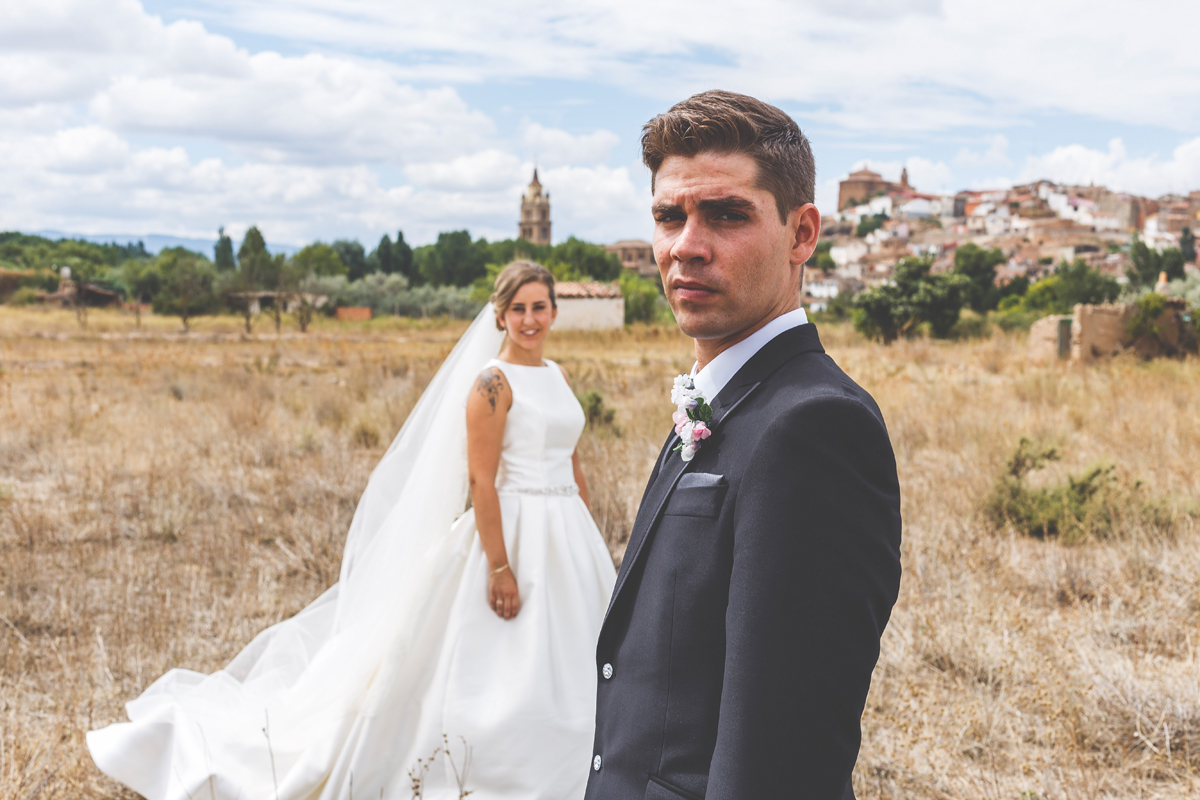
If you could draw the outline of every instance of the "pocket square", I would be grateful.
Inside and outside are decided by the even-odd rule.
[[[674,516],[700,517],[714,519],[719,515],[728,484],[723,475],[703,473],[686,473],[681,477],[667,504],[663,514]]]
[[[677,485],[679,489],[698,487],[708,487],[726,485],[726,480],[723,475],[698,472],[686,472],[680,479]]]

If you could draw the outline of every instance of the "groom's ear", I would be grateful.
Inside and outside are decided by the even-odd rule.
[[[788,227],[793,233],[790,261],[793,265],[803,266],[812,255],[815,250],[820,237],[821,219],[819,210],[812,203],[807,203],[793,210],[788,216]]]

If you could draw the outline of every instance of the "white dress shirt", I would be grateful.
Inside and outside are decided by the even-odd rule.
[[[691,373],[695,385],[707,402],[711,403],[732,377],[766,344],[784,332],[808,323],[804,308],[799,308],[775,318],[745,339],[735,344],[722,352],[700,370],[694,365]]]

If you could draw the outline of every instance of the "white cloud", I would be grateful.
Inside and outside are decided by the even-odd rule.
[[[649,238],[652,230],[648,173],[638,166],[638,184],[628,167],[590,166],[565,166],[546,170],[539,179],[551,194],[555,240],[561,240],[571,235],[597,242],[611,242],[626,238]]]
[[[1084,185],[1093,183],[1106,186],[1114,190],[1154,196],[1169,192],[1185,193],[1200,186],[1200,137],[1180,143],[1166,160],[1155,156],[1131,159],[1121,138],[1112,139],[1106,152],[1076,144],[1058,147],[1045,155],[1029,157],[1021,168],[1019,181],[1028,181],[1044,178],[1070,184]]]
[[[589,134],[573,135],[563,130],[551,128],[526,120],[522,126],[522,145],[526,151],[537,163],[552,167],[567,164],[602,164],[608,160],[610,150],[619,143],[619,138],[612,132],[601,129]]]
[[[546,0],[488,3],[425,5],[418,14],[409,5],[356,0],[310,0],[302,5],[275,0],[211,0],[209,13],[245,30],[393,56],[404,74],[419,79],[455,82],[537,77],[593,80],[669,101],[698,88],[722,85],[772,98],[814,104],[814,113],[843,126],[861,129],[934,130],[961,124],[995,127],[1030,111],[1052,110],[1190,129],[1200,128],[1200,50],[1194,43],[1200,9],[1192,0],[1168,0],[1132,13],[1099,13],[1089,0],[1012,0],[1004,4],[939,0],[746,0],[734,11],[716,0],[648,4],[631,0],[603,0],[572,6]]]
[[[473,154],[461,156],[448,162],[423,163],[410,165],[404,170],[407,177],[416,185],[428,188],[455,191],[485,190],[494,191],[510,188],[520,180],[523,166],[518,156],[496,149],[488,149]]]
[[[82,232],[128,230],[201,236],[222,223],[234,233],[258,223],[274,241],[295,242],[349,235],[372,241],[381,232],[404,228],[411,241],[430,241],[440,229],[468,227],[477,235],[513,236],[519,198],[537,157],[550,184],[565,188],[554,209],[557,230],[592,236],[604,235],[614,220],[627,219],[633,189],[627,172],[603,166],[618,138],[604,129],[574,135],[527,119],[514,146],[526,151],[524,159],[498,139],[492,118],[469,106],[450,86],[414,87],[389,62],[337,54],[251,53],[193,20],[164,24],[133,0],[51,0],[0,5],[0,132],[6,139],[0,154],[0,228],[53,228]],[[390,168],[407,179],[407,185],[386,187],[381,176]],[[603,214],[592,221],[578,199],[581,190]],[[192,157],[188,148],[199,142],[203,151],[226,154]],[[137,138],[188,144],[157,146],[136,143]]]
[[[986,166],[1005,166],[1010,165],[1012,161],[1008,158],[1009,140],[1002,134],[996,134],[990,138],[986,152],[978,153],[965,147],[961,148],[952,162],[958,167],[971,168]]]
[[[640,120],[597,117],[587,130],[554,112],[541,116],[524,109],[517,131],[500,131],[492,116],[466,100],[469,84],[522,86],[538,79],[578,82],[666,104],[699,89],[721,85],[799,109],[806,130],[872,136],[896,133],[998,131],[1044,110],[1190,131],[1200,130],[1200,51],[1192,41],[1200,13],[1191,0],[1169,0],[1135,14],[1098,14],[1085,0],[1014,0],[1002,7],[959,0],[746,0],[735,12],[713,0],[676,0],[655,4],[608,0],[566,6],[552,0],[515,0],[508,4],[400,4],[369,0],[188,0],[187,19],[167,23],[134,0],[7,0],[0,13],[0,229],[129,230],[203,236],[224,222],[232,231],[259,222],[276,242],[349,235],[371,241],[401,226],[413,241],[428,241],[440,230],[465,227],[490,238],[514,234],[518,199],[535,160],[553,197],[556,239],[572,233],[600,241],[649,234],[647,180],[639,165],[611,166],[613,152],[626,160]],[[1131,158],[1119,142],[1105,151],[1075,145],[1051,150],[1020,165],[1020,176],[1100,183],[1153,195],[1200,186],[1200,138],[1165,156]],[[919,191],[955,190],[956,170],[987,170],[1001,183],[1013,169],[1006,137],[997,133],[952,156],[921,149],[931,157],[870,163],[893,180],[904,165]],[[248,50],[240,36],[245,31],[289,41],[299,54]],[[833,206],[837,180],[817,186],[822,209]],[[218,19],[227,36],[211,33],[205,21]]]

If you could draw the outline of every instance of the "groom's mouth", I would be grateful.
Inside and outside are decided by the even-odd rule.
[[[678,299],[686,301],[704,301],[716,295],[716,290],[704,284],[698,282],[687,280],[677,281],[673,284],[673,291]]]

